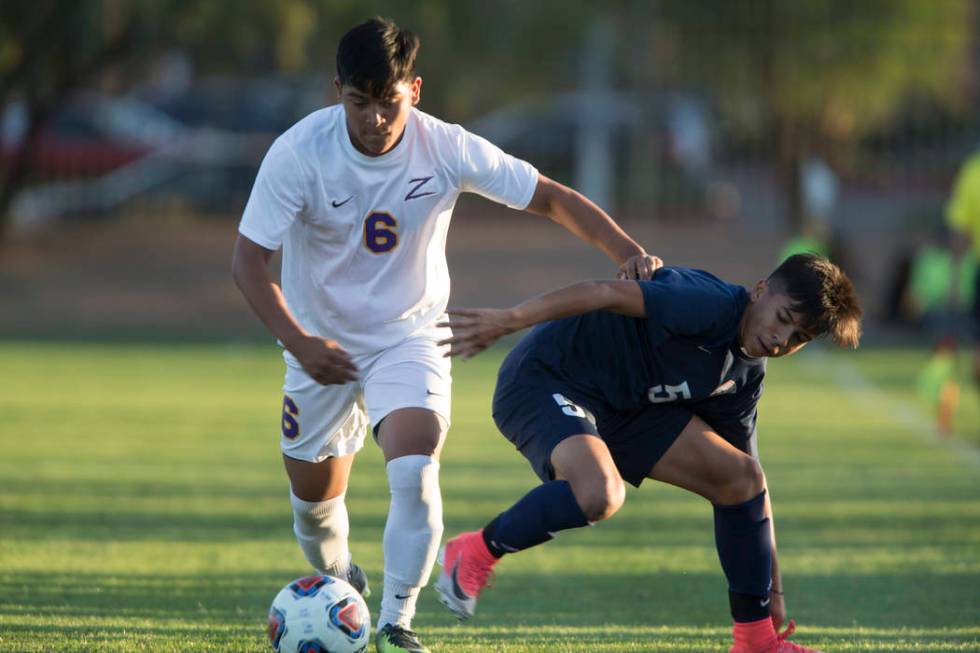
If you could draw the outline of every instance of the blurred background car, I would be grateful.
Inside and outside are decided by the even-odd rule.
[[[43,181],[96,177],[135,161],[181,137],[186,127],[163,111],[130,95],[109,95],[91,92],[81,92],[71,98],[43,125],[28,154],[29,181]],[[4,107],[0,121],[0,165],[9,166],[24,148],[28,124],[26,103],[19,100]]]

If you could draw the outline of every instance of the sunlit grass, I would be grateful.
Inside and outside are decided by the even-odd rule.
[[[0,651],[266,651],[263,629],[267,605],[281,584],[308,571],[291,535],[286,482],[279,463],[277,434],[281,363],[274,348],[202,345],[136,346],[0,343]],[[832,651],[980,651],[980,467],[975,456],[928,433],[927,407],[916,398],[913,376],[926,355],[920,351],[870,350],[855,354],[820,353],[772,363],[760,419],[760,448],[774,499],[788,607],[800,624],[796,640]],[[701,500],[672,488],[649,483],[628,493],[626,506],[614,519],[505,560],[473,621],[457,626],[426,589],[416,625],[433,651],[527,653],[541,651],[725,651],[729,635],[725,585],[714,550],[710,507]],[[454,421],[442,471],[447,533],[480,526],[536,482],[526,463],[491,426],[489,400],[500,351],[455,367]],[[388,496],[380,455],[370,442],[356,464],[349,500],[354,554],[379,588],[382,562],[380,544]],[[978,407],[965,388],[958,428],[967,432]],[[855,386],[841,370],[855,371],[873,386]],[[368,603],[376,612],[380,591]]]

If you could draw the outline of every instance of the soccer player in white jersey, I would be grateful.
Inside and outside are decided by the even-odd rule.
[[[350,559],[345,495],[354,454],[362,447],[368,424],[383,451],[391,499],[383,540],[384,580],[376,643],[379,652],[427,652],[410,626],[419,590],[429,579],[443,529],[438,460],[450,421],[450,365],[438,343],[448,336],[437,327],[450,295],[445,243],[452,211],[460,192],[474,192],[508,206],[548,217],[607,254],[619,267],[620,277],[648,279],[660,265],[591,201],[459,126],[448,124],[417,110],[422,79],[413,70],[419,43],[417,36],[385,20],[372,19],[350,30],[339,42],[336,85],[341,103],[312,113],[280,136],[272,145],[261,166],[239,228],[233,263],[234,279],[255,312],[284,347],[285,369],[281,448],[290,483],[295,535],[308,561],[318,572],[346,578],[366,594],[366,576]],[[280,246],[283,251],[281,288],[270,279],[267,261]]]

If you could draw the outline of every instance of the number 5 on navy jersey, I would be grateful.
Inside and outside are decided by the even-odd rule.
[[[656,385],[650,388],[648,392],[648,398],[651,403],[662,403],[680,400],[686,400],[691,398],[691,394],[688,383],[689,382],[685,381],[677,385]]]
[[[364,221],[364,245],[370,251],[376,254],[386,253],[397,247],[399,240],[397,229],[398,221],[394,216],[386,212],[371,212]]]

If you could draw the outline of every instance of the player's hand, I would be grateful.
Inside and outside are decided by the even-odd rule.
[[[357,380],[357,368],[347,352],[335,341],[315,336],[305,336],[296,343],[291,343],[289,349],[299,361],[303,368],[314,380],[323,385],[342,384]]]
[[[784,596],[782,593],[770,592],[769,596],[770,598],[770,615],[775,629],[777,633],[786,621],[786,610]]]
[[[446,314],[450,316],[450,321],[438,323],[438,327],[451,327],[453,336],[439,342],[440,346],[447,345],[451,346],[445,356],[461,356],[464,360],[471,358],[491,345],[502,336],[517,330],[516,322],[510,309],[449,309]]]
[[[621,280],[630,280],[634,279],[643,280],[647,280],[652,279],[655,271],[663,266],[663,261],[658,257],[643,253],[645,254],[636,255],[623,262],[618,271],[617,278]]]

